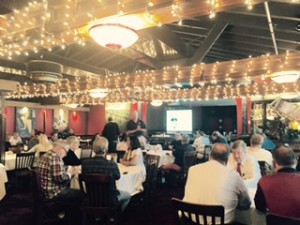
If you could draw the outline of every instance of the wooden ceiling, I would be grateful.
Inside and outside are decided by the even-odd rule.
[[[230,87],[247,83],[256,90],[258,84],[263,90],[271,72],[282,70],[282,64],[286,70],[300,70],[300,31],[295,28],[300,22],[300,1],[276,0],[265,3],[260,0],[252,1],[253,9],[248,10],[244,0],[219,0],[219,5],[215,8],[216,14],[214,19],[209,18],[209,13],[214,8],[205,1],[194,0],[184,1],[157,0],[152,2],[154,7],[149,7],[149,1],[117,0],[61,0],[35,1],[36,5],[29,5],[34,1],[0,0],[1,26],[0,32],[2,49],[0,49],[0,78],[32,83],[30,79],[26,74],[26,65],[31,60],[40,59],[52,61],[62,64],[64,77],[72,82],[74,76],[84,77],[91,74],[95,81],[90,85],[86,85],[87,81],[82,78],[78,79],[76,85],[85,88],[97,87],[108,88],[117,93],[123,93],[119,89],[131,88],[125,96],[136,95],[137,87],[145,90],[151,88],[150,92],[145,91],[134,100],[153,100],[153,92],[163,91],[163,99],[181,97],[179,91],[188,93],[200,87],[203,93],[194,98],[203,99],[229,97],[243,95],[248,96],[256,93],[239,91],[233,95],[215,94],[207,95],[218,87]],[[155,22],[162,26],[151,26],[138,30],[139,40],[129,48],[117,51],[98,46],[86,33],[85,27],[92,18],[103,18],[114,15],[121,11],[126,14],[147,13],[155,18]],[[267,17],[269,9],[274,34],[273,39]],[[45,38],[42,33],[51,39],[51,44],[46,44]],[[66,86],[62,86],[68,92],[75,91]],[[26,91],[35,90],[32,85]],[[117,98],[115,100],[125,101],[127,99]],[[193,65],[197,65],[197,74]],[[172,69],[167,68],[173,66],[178,66]],[[194,96],[187,94],[187,98]],[[180,90],[175,93],[173,89]],[[23,19],[28,16],[28,21]],[[204,87],[208,92],[203,92]],[[27,43],[22,45],[25,39]]]

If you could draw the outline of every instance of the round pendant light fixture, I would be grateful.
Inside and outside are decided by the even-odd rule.
[[[89,93],[92,98],[103,98],[107,96],[108,92],[108,90],[107,89],[97,88],[95,89],[93,89],[89,90]]]
[[[295,82],[299,79],[300,73],[300,71],[280,71],[282,72],[277,72],[272,74],[271,78],[274,82],[279,83],[290,83]]]

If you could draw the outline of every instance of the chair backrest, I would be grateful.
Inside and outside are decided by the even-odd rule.
[[[80,188],[82,199],[83,204],[86,210],[97,210],[97,207],[99,210],[103,209],[105,213],[107,209],[108,210],[113,206],[113,202],[111,186],[112,179],[110,175],[106,174],[79,174],[79,180]]]
[[[268,175],[270,172],[270,168],[267,162],[265,161],[258,161],[260,167],[260,171],[262,176]]]
[[[204,150],[204,154],[203,161],[205,162],[209,160],[209,156],[211,152],[211,145],[205,145]]]
[[[160,157],[161,156],[157,155],[147,154],[145,157],[145,166],[147,170],[148,166],[152,165],[153,163],[156,167],[157,168],[158,168]]]
[[[151,191],[154,191],[157,185],[157,181],[158,169],[156,163],[151,163],[153,164],[149,164],[146,168],[147,170],[146,175],[146,179],[143,184],[144,191],[146,200],[148,200],[149,195]]]
[[[35,152],[30,152],[32,153],[18,153],[16,154],[16,158],[15,169],[17,170],[22,169],[26,169],[30,167],[30,169],[33,165],[34,160],[35,156]]]
[[[277,215],[273,214],[268,214],[266,217],[266,219],[267,225],[300,225],[300,218],[291,218]]]
[[[196,164],[197,155],[197,151],[188,151],[184,153],[184,158],[182,171],[183,175],[184,180],[185,179],[188,173],[189,167],[190,167]]]
[[[36,213],[42,210],[42,207],[41,207],[44,203],[43,199],[44,199],[41,186],[39,175],[33,169],[29,168],[29,172],[31,179],[31,184],[33,196],[33,204],[35,213]]]
[[[93,150],[91,148],[87,149],[82,148],[81,151],[80,155],[81,159],[90,158],[92,157],[92,154]]]
[[[221,205],[205,205],[195,204],[184,202],[183,201],[176,198],[172,198],[172,205],[177,217],[180,225],[183,220],[185,225],[192,224],[215,225],[217,224],[224,225],[224,207]]]
[[[119,150],[117,152],[116,150],[117,156],[117,160],[118,164],[120,162],[120,158],[121,160],[124,156],[126,152],[127,151]]]

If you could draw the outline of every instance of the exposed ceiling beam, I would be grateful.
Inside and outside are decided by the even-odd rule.
[[[192,64],[201,62],[207,53],[211,48],[216,41],[220,36],[226,27],[227,25],[227,23],[219,20],[214,26],[209,33],[204,41],[203,41],[201,45],[191,58],[188,59],[186,63],[186,65],[192,65]]]

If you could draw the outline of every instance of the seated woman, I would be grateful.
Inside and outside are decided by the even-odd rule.
[[[128,142],[129,149],[125,154],[123,158],[120,162],[124,165],[127,166],[138,166],[142,168],[144,176],[146,176],[146,170],[145,168],[143,155],[139,141],[137,137],[135,136],[129,136],[127,144]]]
[[[43,134],[40,134],[38,137],[38,139],[39,143],[31,148],[28,152],[35,152],[37,157],[39,157],[40,153],[42,152],[46,152],[52,149],[53,147],[51,143],[49,141],[47,135]]]

